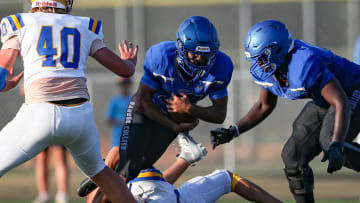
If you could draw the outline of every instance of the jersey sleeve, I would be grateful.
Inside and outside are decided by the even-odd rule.
[[[3,43],[14,36],[20,35],[19,34],[19,32],[25,25],[20,14],[14,14],[16,15],[12,15],[2,18],[1,23],[1,42]]]
[[[330,79],[334,77],[333,73],[331,73],[327,67],[330,64],[314,56],[308,59],[304,65],[304,68],[302,76],[303,76],[303,86],[308,90],[314,94],[318,95],[325,84],[327,84],[330,80]]]
[[[214,85],[210,88],[209,96],[211,100],[214,100],[222,98],[228,95],[227,88],[231,80],[232,75],[233,71],[233,64],[230,58],[226,56],[224,60],[221,61],[221,65],[219,71],[216,72],[216,81]]]
[[[161,84],[161,83],[154,75],[154,69],[158,66],[152,61],[154,61],[153,58],[154,56],[155,58],[152,47],[147,51],[144,63],[144,73],[141,79],[141,83],[145,84],[147,86],[152,88],[156,90],[160,88]]]
[[[89,21],[88,30],[92,32],[93,33],[92,35],[94,39],[93,40],[97,39],[104,40],[103,29],[102,22],[103,21],[99,20],[93,18],[89,18]]]

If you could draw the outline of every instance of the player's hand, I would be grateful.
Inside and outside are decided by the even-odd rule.
[[[233,126],[228,127],[230,128],[219,128],[210,131],[210,140],[212,145],[213,151],[218,145],[230,142],[232,139],[239,136],[239,132],[237,126],[235,125]]]
[[[171,98],[166,100],[167,102],[167,108],[168,112],[184,113],[189,114],[190,112],[191,104],[190,100],[186,94],[180,93],[180,94],[178,97],[176,94],[172,94],[172,96]]]
[[[124,60],[127,60],[133,63],[134,67],[136,65],[137,61],[138,45],[135,46],[135,48],[133,48],[133,43],[130,41],[124,40],[123,43],[119,43],[118,47],[120,52],[120,58]]]
[[[22,78],[24,73],[24,72],[19,73],[18,75],[14,75],[14,72],[12,71],[10,71],[6,78],[6,85],[4,89],[3,88],[2,92],[5,92],[15,87],[16,87],[16,86]]]
[[[174,132],[178,133],[191,131],[193,129],[198,125],[199,121],[198,119],[196,122],[188,123],[180,123],[176,124],[174,128],[173,129]]]
[[[324,154],[324,155],[321,161],[324,162],[327,160],[329,160],[329,162],[327,170],[328,173],[331,173],[341,169],[344,164],[343,151],[342,153],[343,146],[341,142],[332,141],[330,145],[329,150],[325,151]]]

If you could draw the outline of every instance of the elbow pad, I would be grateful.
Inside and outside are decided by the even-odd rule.
[[[0,91],[2,91],[6,86],[6,78],[9,72],[9,71],[0,66]]]

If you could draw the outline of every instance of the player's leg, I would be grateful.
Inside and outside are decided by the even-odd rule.
[[[87,102],[80,106],[74,107],[60,107],[63,120],[58,122],[59,131],[58,134],[60,136],[53,139],[60,140],[68,149],[77,165],[84,174],[91,178],[92,181],[97,184],[109,199],[113,202],[136,202],[127,188],[123,180],[111,169],[106,166],[101,156],[100,147],[100,141],[94,119],[91,105]]]
[[[38,154],[35,158],[35,176],[38,193],[38,194],[33,203],[45,203],[50,202],[50,198],[48,182],[48,171],[49,173],[48,166],[48,148],[46,148],[46,149]]]
[[[231,192],[234,192],[248,200],[254,202],[256,202],[261,203],[259,202],[268,203],[281,203],[281,201],[276,198],[266,191],[254,183],[249,180],[248,180],[233,173],[229,172],[228,172],[231,179]]]
[[[123,128],[123,132],[121,137],[120,148],[120,160],[118,165],[115,170],[128,181],[129,181],[137,177],[138,173],[143,169],[151,168],[153,165],[160,157],[165,151],[170,143],[176,136],[176,134],[166,127],[148,118],[140,113],[136,112],[132,117],[133,120],[139,120],[139,116],[143,121],[140,123],[135,123],[128,127],[126,124]]]
[[[131,194],[122,178],[114,171],[111,169],[107,167],[105,167],[101,172],[92,177],[91,176],[91,180],[99,186],[109,200],[113,203],[122,202],[127,203],[136,202],[135,198]]]
[[[55,198],[55,202],[58,203],[67,203],[71,200],[69,200],[68,189],[68,183],[69,173],[68,169],[67,158],[66,156],[67,152],[65,148],[61,145],[52,145],[51,148],[53,154],[54,159],[56,176],[57,188],[57,193]]]
[[[312,170],[309,165],[310,161],[322,151],[319,142],[319,137],[322,120],[328,110],[320,107],[310,102],[306,104],[306,105],[293,123],[293,130],[292,134],[284,146],[281,155],[285,166],[284,171],[288,181],[290,190],[293,194],[295,199],[298,203],[309,203],[314,202],[313,188],[314,186],[314,178]]]
[[[53,117],[51,113],[52,109],[50,105],[42,103],[40,104],[23,105],[13,120],[6,125],[0,132],[0,153],[7,156],[0,156],[0,177],[10,170],[27,161],[34,157],[46,148],[49,144],[51,140],[49,135],[53,132],[52,125]]]
[[[217,170],[212,173],[206,176],[199,176],[192,179],[186,182],[178,188],[180,195],[180,202],[215,202],[222,196],[231,192],[234,192],[245,198],[250,201],[260,202],[267,203],[279,203],[280,201],[275,198],[265,191],[251,182],[245,179],[243,179],[237,176],[233,176],[233,174],[225,170]]]

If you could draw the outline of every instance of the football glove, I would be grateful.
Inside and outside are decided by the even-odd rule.
[[[333,141],[330,145],[329,150],[325,151],[324,154],[324,155],[321,161],[324,162],[327,160],[329,160],[327,171],[327,172],[331,174],[331,173],[341,169],[344,164],[343,151],[343,145],[341,142]]]
[[[193,164],[198,161],[206,157],[207,152],[206,148],[201,144],[197,142],[187,133],[182,133],[178,135],[178,137],[179,153],[178,158],[181,158],[187,161],[188,163]]]
[[[240,133],[239,132],[238,127],[235,125],[234,125],[227,128],[219,128],[210,131],[210,139],[212,146],[213,149],[215,149],[218,145],[230,142],[233,138],[238,137]]]

